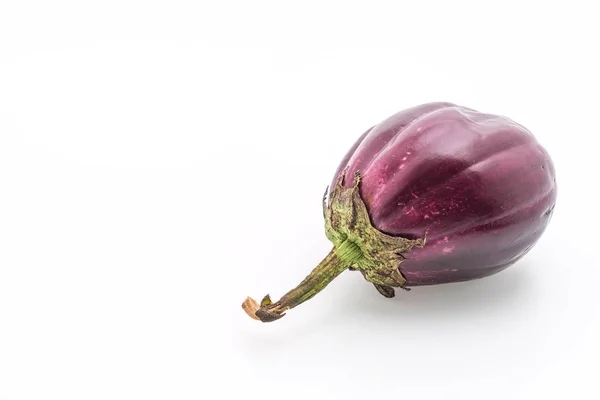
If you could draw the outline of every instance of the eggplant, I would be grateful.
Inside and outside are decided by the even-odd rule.
[[[250,297],[241,306],[251,318],[267,322],[278,320],[288,310],[311,298],[346,269],[359,271],[384,297],[394,297],[396,287],[408,290],[412,286],[432,285],[472,280],[498,273],[523,257],[536,243],[549,223],[555,206],[557,191],[554,166],[547,152],[526,128],[503,116],[484,113],[450,103],[438,102],[416,106],[397,113],[363,133],[342,159],[323,200],[326,236],[333,244],[333,250],[300,284],[274,303],[267,294],[259,304]]]

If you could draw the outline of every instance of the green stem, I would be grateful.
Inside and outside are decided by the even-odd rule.
[[[283,296],[277,302],[273,303],[268,295],[262,300],[260,305],[253,299],[247,298],[242,306],[248,315],[263,322],[270,322],[282,317],[286,311],[297,306],[313,297],[323,289],[340,274],[358,261],[362,257],[362,253],[359,247],[351,241],[346,240],[332,250],[310,274],[295,288],[291,290]]]

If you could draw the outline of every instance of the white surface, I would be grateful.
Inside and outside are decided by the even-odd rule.
[[[497,399],[600,398],[596,381],[600,337],[597,180],[599,30],[592,2],[570,1],[559,7],[543,2],[395,2],[390,5],[330,3],[185,2],[43,2],[2,1],[0,12],[0,400],[48,399],[367,399]],[[437,100],[454,102],[488,112],[504,114],[529,127],[552,155],[558,172],[559,198],[553,221],[538,245],[520,263],[495,276],[475,282],[417,289],[387,301],[356,273],[345,273],[318,296],[273,324],[260,324],[246,317],[239,306],[246,295],[278,297],[300,281],[330,249],[322,228],[320,197],[344,152],[365,129],[402,108]]]

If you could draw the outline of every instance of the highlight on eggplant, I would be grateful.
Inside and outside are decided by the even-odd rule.
[[[450,103],[435,102],[421,105],[401,111],[374,126],[361,135],[343,158],[323,199],[323,211],[326,237],[333,243],[333,249],[323,260],[299,285],[274,302],[266,295],[260,303],[248,297],[241,306],[250,317],[265,322],[277,321],[288,310],[313,297],[345,270],[359,271],[384,297],[394,297],[396,287],[408,290],[410,286],[432,285],[472,280],[495,274],[515,263],[531,249],[543,233],[552,216],[557,194],[554,166],[547,152],[526,128],[503,116],[484,113]]]

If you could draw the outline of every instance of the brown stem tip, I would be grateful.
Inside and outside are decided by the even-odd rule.
[[[242,307],[247,314],[252,318],[264,322],[272,322],[281,318],[285,315],[285,312],[291,307],[281,304],[281,299],[278,303],[273,303],[268,294],[262,300],[260,304],[256,301],[249,297],[242,303]],[[286,297],[281,298],[285,301]]]
[[[242,307],[244,311],[245,311],[247,315],[256,320],[260,320],[260,318],[256,316],[256,311],[258,311],[260,307],[258,303],[253,299],[249,297],[247,297],[245,301],[242,303]]]

